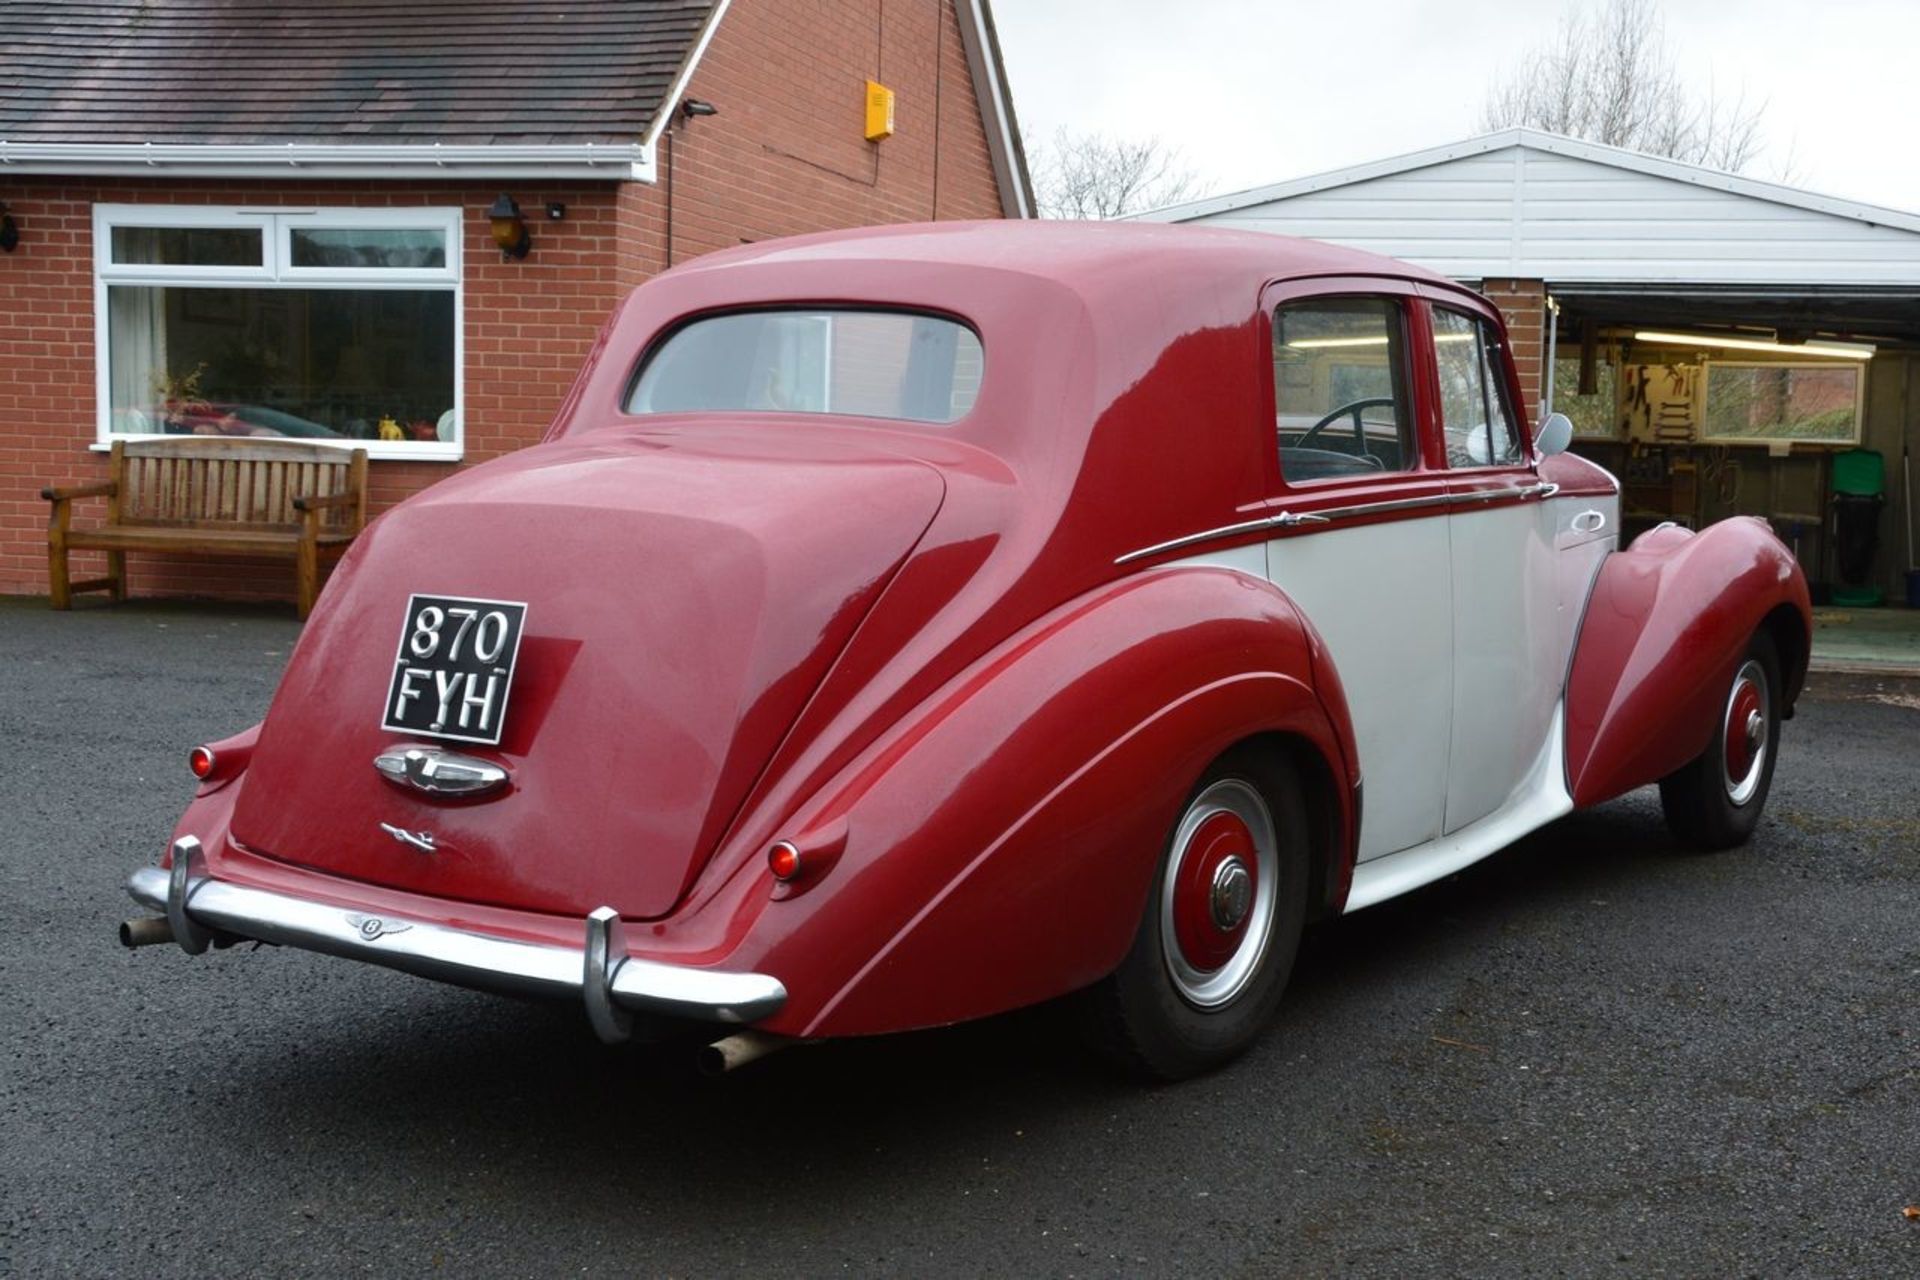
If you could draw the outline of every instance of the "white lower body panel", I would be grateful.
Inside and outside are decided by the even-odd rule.
[[[1574,806],[1566,783],[1564,759],[1564,707],[1563,703],[1554,709],[1547,737],[1520,787],[1497,810],[1466,826],[1425,843],[1358,864],[1344,910],[1349,913],[1371,906],[1441,879],[1479,861],[1573,810]]]
[[[1448,518],[1446,516],[1330,529],[1268,542],[1266,576],[1294,602],[1324,640],[1343,685],[1368,802],[1357,854],[1362,862],[1425,844],[1441,835],[1447,799],[1449,738],[1455,703],[1452,580]],[[1502,789],[1511,788],[1517,765]]]

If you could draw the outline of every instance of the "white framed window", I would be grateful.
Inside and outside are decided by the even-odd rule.
[[[281,208],[96,205],[94,215],[98,438],[101,444],[158,433],[282,437],[367,448],[371,457],[457,460],[463,454],[463,337],[459,208]]]
[[[1707,444],[1858,444],[1865,391],[1865,372],[1861,362],[1834,360],[1811,362],[1749,362],[1706,360],[1704,407],[1698,439]]]

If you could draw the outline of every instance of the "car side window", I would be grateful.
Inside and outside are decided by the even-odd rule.
[[[1404,326],[1401,306],[1391,298],[1331,297],[1290,302],[1275,309],[1272,352],[1280,462],[1284,480],[1292,482],[1410,469],[1418,460],[1407,388]]]
[[[1515,464],[1522,459],[1521,441],[1507,398],[1497,340],[1483,319],[1437,306],[1431,315],[1448,465],[1457,468]]]

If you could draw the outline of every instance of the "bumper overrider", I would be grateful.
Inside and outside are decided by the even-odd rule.
[[[171,868],[148,867],[135,871],[126,883],[133,900],[165,916],[164,935],[135,922],[122,931],[128,945],[171,938],[190,954],[200,954],[217,940],[242,939],[292,946],[383,966],[463,986],[511,994],[582,1000],[596,1033],[612,1043],[628,1038],[635,1013],[743,1025],[772,1016],[787,1000],[784,985],[770,975],[721,971],[670,964],[628,955],[622,920],[612,908],[602,906],[582,920],[582,945],[577,948],[507,939],[389,913],[354,913],[333,905],[216,879],[204,874],[204,850],[191,835],[173,842]]]

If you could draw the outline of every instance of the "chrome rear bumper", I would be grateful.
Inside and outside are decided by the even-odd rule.
[[[198,954],[216,934],[292,946],[393,968],[458,985],[513,994],[583,1000],[596,1031],[607,1040],[625,1039],[633,1012],[736,1024],[751,1023],[772,1015],[786,1002],[786,988],[773,976],[680,966],[626,955],[618,915],[605,907],[583,920],[581,948],[517,941],[396,915],[355,912],[293,896],[214,879],[203,874],[200,842],[187,836],[174,843],[172,872],[154,866],[135,871],[126,884],[135,902],[166,915],[182,948]]]

